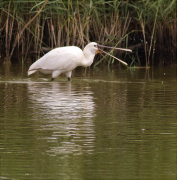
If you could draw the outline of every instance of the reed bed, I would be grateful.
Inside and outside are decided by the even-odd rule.
[[[133,53],[122,54],[118,51],[110,52],[126,61],[131,65],[143,65],[150,66],[153,64],[176,63],[176,45],[177,47],[176,36],[177,32],[176,25],[176,0],[138,0],[134,1],[122,0],[115,0],[111,1],[101,0],[96,1],[92,0],[25,0],[21,1],[17,0],[9,1],[5,0],[0,2],[0,62],[24,62],[34,61],[51,49],[57,47],[72,45],[78,46],[82,49],[88,43],[92,41],[107,45],[130,48],[133,50]],[[96,61],[96,65],[100,63],[110,64],[116,62],[111,58],[106,61]],[[167,58],[159,58],[160,55]]]

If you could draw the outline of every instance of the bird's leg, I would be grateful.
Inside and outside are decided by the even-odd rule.
[[[52,78],[51,81],[54,81],[54,78]]]
[[[71,81],[71,77],[72,71],[69,71],[65,73],[68,78],[68,81]]]

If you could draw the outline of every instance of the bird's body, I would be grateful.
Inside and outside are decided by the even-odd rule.
[[[83,51],[79,48],[75,46],[67,46],[65,47],[55,48],[36,61],[36,62],[31,65],[28,71],[28,75],[30,75],[38,71],[45,74],[52,74],[52,78],[54,79],[55,78],[62,73],[65,73],[69,80],[71,78],[72,70],[79,66],[83,66],[85,67],[90,66],[93,62],[94,57],[97,50],[96,48],[92,50],[90,50],[89,46],[86,46]]]
[[[52,74],[52,80],[62,73],[65,73],[68,78],[68,80],[72,80],[71,79],[72,70],[79,66],[83,66],[85,67],[90,66],[93,62],[94,56],[100,51],[99,47],[105,47],[98,44],[94,42],[91,42],[85,47],[83,51],[79,48],[75,46],[69,46],[56,48],[52,50],[39,59],[31,65],[28,71],[28,75],[30,75],[38,71],[45,74]]]

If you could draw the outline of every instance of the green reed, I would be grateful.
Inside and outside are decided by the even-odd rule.
[[[0,53],[1,57],[0,61],[6,62],[8,61],[19,62],[19,59],[23,59],[24,62],[35,60],[51,49],[57,47],[69,45],[74,45],[82,48],[92,40],[101,44],[111,45],[115,45],[118,47],[124,47],[133,49],[133,53],[123,53],[117,50],[111,53],[128,61],[131,65],[133,60],[137,66],[145,64],[149,67],[154,61],[154,55],[159,54],[163,51],[165,53],[169,63],[174,63],[176,55],[176,17],[175,0],[170,1],[166,0],[139,0],[135,1],[117,0],[110,1],[102,0],[96,1],[92,0],[25,0],[21,1],[17,0],[5,0],[0,2],[0,25]],[[99,60],[94,64],[105,63],[109,65],[116,62],[111,58],[106,61]],[[160,59],[157,63],[162,63]]]

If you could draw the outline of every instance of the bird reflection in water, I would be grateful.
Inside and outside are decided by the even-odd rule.
[[[33,110],[33,119],[38,121],[38,130],[49,132],[50,136],[44,137],[39,137],[46,139],[48,143],[53,141],[53,143],[57,142],[57,146],[50,147],[47,151],[50,154],[66,154],[74,152],[75,153],[82,153],[82,147],[90,153],[93,149],[93,143],[95,138],[94,127],[93,119],[95,115],[95,104],[93,100],[93,92],[87,87],[83,88],[79,88],[79,84],[72,84],[67,82],[65,83],[34,83],[28,85],[29,95],[29,100],[31,107]]]

